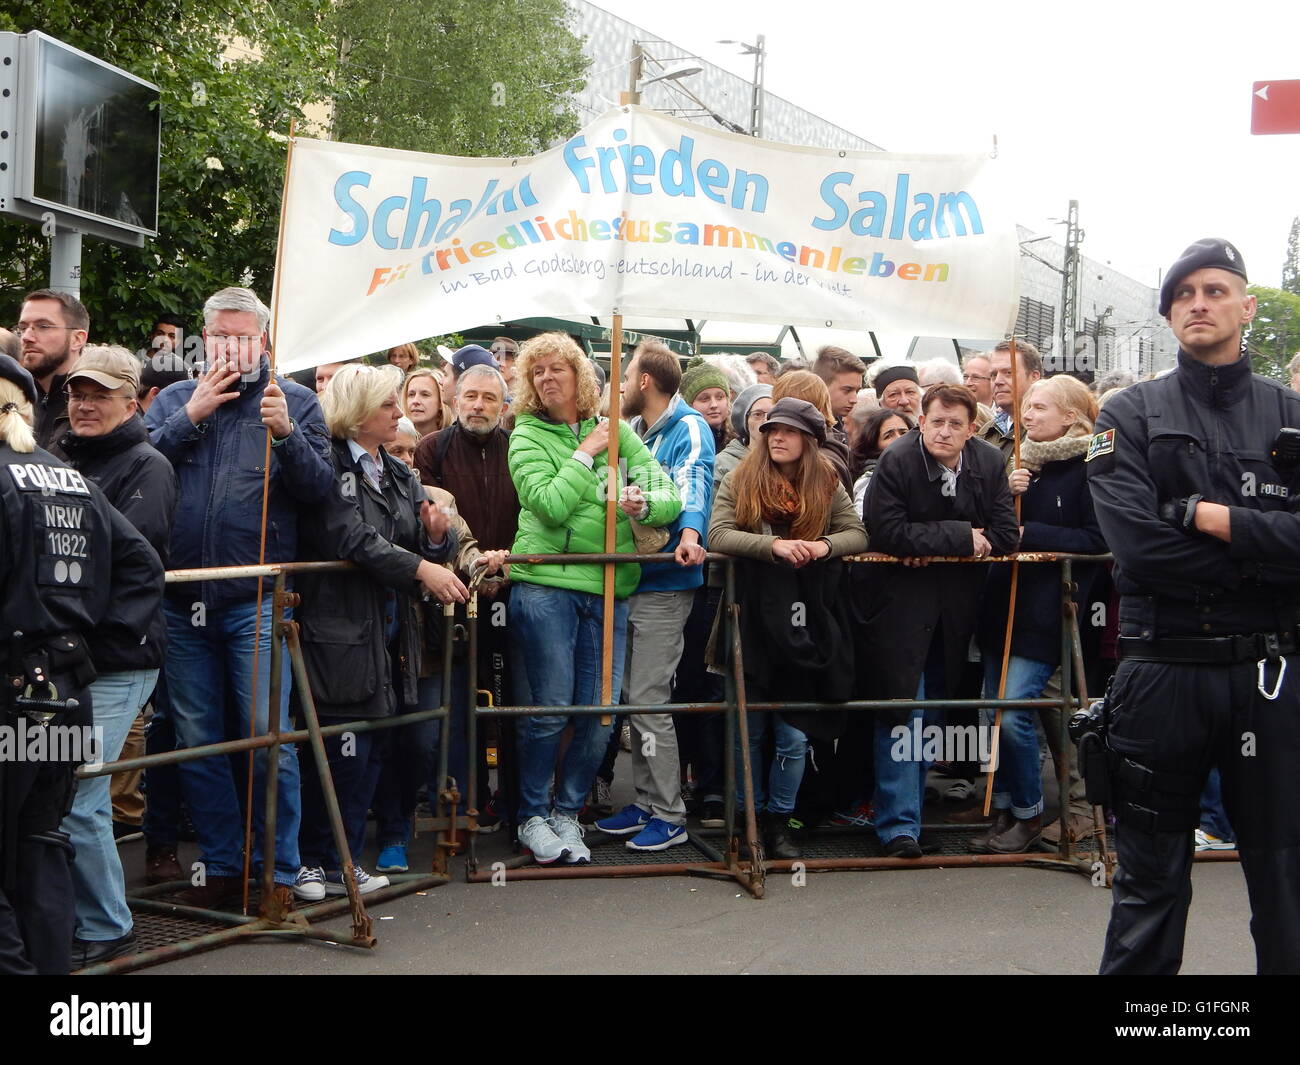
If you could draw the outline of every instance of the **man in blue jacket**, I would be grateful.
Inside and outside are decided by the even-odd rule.
[[[271,372],[267,352],[269,312],[250,289],[226,288],[204,304],[206,371],[196,380],[179,382],[164,389],[149,408],[146,422],[153,444],[177,469],[180,494],[171,536],[170,565],[177,569],[258,563],[262,531],[262,491],[268,431],[271,439],[264,561],[293,561],[298,555],[298,527],[302,509],[320,503],[331,489],[330,438],[315,394]],[[179,746],[189,747],[227,740],[226,706],[237,712],[240,736],[247,736],[255,686],[258,733],[267,732],[270,679],[271,582],[265,582],[263,602],[257,603],[255,579],[170,584],[164,606],[168,631],[166,677]],[[202,870],[184,901],[209,908],[242,890],[242,817],[228,758],[212,757],[181,764],[181,781],[202,851]],[[295,748],[283,746],[279,755],[275,882],[287,890],[298,874],[299,778]],[[289,664],[286,656],[280,686],[279,727],[288,730]],[[265,751],[255,758],[255,788],[261,788],[266,766]],[[254,798],[255,835],[260,836],[264,800]],[[256,643],[257,676],[252,675]]]
[[[622,409],[655,458],[676,482],[684,503],[680,515],[667,529],[670,538],[662,550],[674,553],[675,563],[645,565],[637,591],[629,600],[628,630],[627,701],[633,704],[663,704],[669,700],[673,677],[684,648],[684,628],[693,604],[694,593],[703,583],[704,542],[711,506],[715,451],[712,433],[706,421],[677,394],[682,372],[677,358],[662,342],[646,341],[637,348],[628,367]],[[686,841],[686,812],[682,797],[678,745],[671,713],[630,715],[633,735],[632,758],[636,801],[612,817],[596,822],[599,829],[610,834],[631,836],[626,845],[632,850],[659,851]]]

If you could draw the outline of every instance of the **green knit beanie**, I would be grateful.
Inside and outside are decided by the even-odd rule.
[[[689,361],[682,376],[679,392],[688,404],[692,404],[699,393],[708,388],[720,388],[729,394],[729,387],[726,377],[720,370],[706,362],[701,356],[696,356]]]

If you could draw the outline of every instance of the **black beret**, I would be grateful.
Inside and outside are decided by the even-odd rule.
[[[37,401],[37,393],[33,377],[21,364],[11,357],[5,354],[0,354],[0,377],[14,383],[23,393],[29,403],[35,405]]]
[[[881,397],[889,384],[901,379],[909,380],[919,385],[919,379],[916,369],[911,365],[897,365],[883,368],[875,377],[873,381],[873,387],[876,393],[877,397]]]
[[[1219,238],[1202,238],[1187,248],[1170,268],[1161,286],[1158,311],[1161,316],[1167,316],[1172,304],[1174,290],[1178,283],[1195,271],[1206,268],[1217,268],[1236,274],[1246,281],[1247,276],[1242,255],[1230,242]]]
[[[827,433],[825,418],[812,403],[792,397],[785,397],[775,403],[769,411],[765,421],[759,427],[759,431],[765,433],[775,424],[785,424],[813,437],[819,446],[825,446]]]

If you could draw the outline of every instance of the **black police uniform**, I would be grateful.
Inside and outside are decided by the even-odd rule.
[[[156,553],[91,482],[41,449],[22,454],[0,441],[0,606],[0,719],[13,740],[39,729],[39,710],[26,700],[46,699],[64,707],[48,724],[82,727],[93,724],[92,706],[87,686],[95,676],[85,637],[96,627],[133,624],[161,606],[162,568]],[[66,973],[70,967],[74,912],[68,837],[58,828],[72,801],[76,763],[70,760],[0,758],[0,974]],[[76,754],[67,748],[53,753]]]
[[[1175,373],[1118,392],[1100,413],[1086,466],[1099,523],[1116,560],[1122,658],[1107,697],[1112,796],[1118,823],[1113,909],[1101,966],[1102,973],[1174,973],[1181,964],[1199,798],[1212,765],[1221,770],[1225,805],[1236,834],[1252,905],[1252,928],[1259,972],[1300,972],[1300,696],[1300,664],[1296,634],[1300,619],[1300,469],[1271,453],[1282,428],[1300,426],[1300,395],[1252,372],[1247,355],[1231,365],[1207,366],[1180,350]],[[1231,543],[1199,533],[1187,523],[1189,496],[1230,506]]]

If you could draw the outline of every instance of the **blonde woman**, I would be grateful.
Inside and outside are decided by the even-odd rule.
[[[304,574],[295,584],[302,601],[294,617],[300,625],[304,659],[322,724],[391,716],[417,707],[424,623],[418,597],[425,591],[442,603],[463,602],[468,596],[464,584],[440,563],[454,557],[457,543],[447,515],[432,507],[412,469],[384,451],[397,437],[401,372],[394,367],[348,365],[335,372],[322,397],[322,408],[330,434],[335,486],[315,521],[303,525],[304,554],[311,559],[347,559],[360,568],[346,573]],[[396,741],[386,732],[359,733],[345,758],[339,736],[325,742],[359,889],[363,894],[387,885],[387,877],[371,877],[358,864],[365,837],[367,810],[375,806],[380,846],[386,833],[400,834],[404,804],[399,793],[390,810],[376,798],[381,769],[409,783],[411,811],[432,741],[416,726]],[[315,773],[303,774],[303,816],[299,839],[302,862],[293,890],[304,902],[346,892],[340,855],[336,852]],[[420,764],[407,767],[407,755]]]
[[[439,431],[453,419],[447,416],[442,389],[438,378],[432,370],[423,367],[407,374],[402,385],[401,408],[422,436]]]
[[[1011,492],[1021,497],[1022,551],[1055,551],[1091,554],[1106,551],[1085,477],[1084,462],[1097,412],[1097,402],[1085,385],[1066,374],[1037,380],[1025,394],[1021,418],[1027,434],[1021,448],[1021,467],[1009,473]],[[1032,710],[1003,710],[999,762],[994,781],[995,824],[971,844],[978,853],[1019,853],[1027,850],[1041,837],[1043,803],[1038,742]],[[1060,577],[1057,566],[1021,565],[1005,697],[1010,699],[1039,698],[1059,664],[1062,632]],[[1010,563],[991,565],[977,634],[985,667],[984,697],[997,697],[1009,599]],[[1095,565],[1078,564],[1073,568],[1076,607],[1087,604],[1097,573]]]
[[[606,504],[606,453],[611,431],[618,432],[619,456],[627,471],[627,485],[619,492],[616,545],[618,553],[635,553],[631,517],[654,528],[671,523],[683,506],[677,488],[627,423],[597,418],[600,390],[592,362],[567,334],[549,333],[532,338],[521,347],[516,365],[517,421],[509,443],[508,464],[521,507],[513,554],[603,553]],[[538,705],[565,706],[599,703],[604,606],[601,564],[533,565],[513,566],[510,612],[534,698]],[[523,717],[518,723],[520,841],[542,865],[564,858],[572,864],[591,860],[577,819],[601,763],[611,727],[592,715]],[[628,599],[641,579],[637,565],[618,565],[615,570],[613,692],[619,692],[626,642]],[[574,732],[558,775],[556,761],[561,735],[571,719]],[[549,790],[555,776],[554,809]]]

